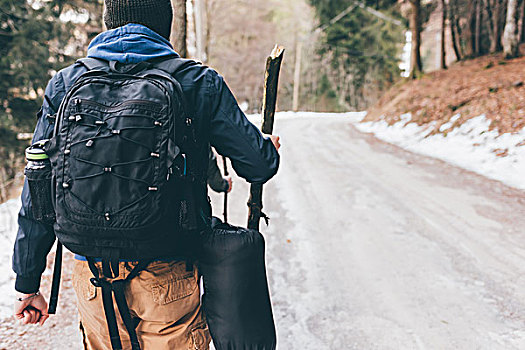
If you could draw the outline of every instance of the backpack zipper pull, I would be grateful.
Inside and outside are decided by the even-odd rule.
[[[75,99],[73,102],[74,107],[76,112],[80,112],[81,103],[81,99]]]

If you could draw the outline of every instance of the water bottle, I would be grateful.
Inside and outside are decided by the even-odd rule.
[[[52,169],[50,160],[45,151],[45,145],[49,140],[43,140],[34,144],[26,149],[26,154],[27,164],[24,172],[28,181],[32,204],[32,211],[34,219],[45,224],[52,225],[55,221],[55,213],[53,204],[52,177]]]

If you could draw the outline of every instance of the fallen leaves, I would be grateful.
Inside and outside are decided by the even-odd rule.
[[[396,122],[399,115],[406,113],[412,113],[412,120],[420,125],[436,121],[438,126],[446,122],[455,114],[461,114],[461,122],[483,114],[492,122],[490,128],[495,129],[500,133],[520,131],[525,125],[525,56],[504,62],[501,55],[489,55],[475,59],[456,63],[450,66],[448,70],[429,73],[417,80],[400,82],[387,92],[369,112],[365,120],[370,121],[384,117],[390,124]]]

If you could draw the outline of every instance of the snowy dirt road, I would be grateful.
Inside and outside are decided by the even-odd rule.
[[[278,118],[275,129],[282,137],[282,160],[279,174],[265,186],[265,210],[271,218],[271,225],[261,229],[267,239],[267,261],[280,350],[373,349],[525,349],[525,193],[437,160],[413,154],[357,131],[346,116]],[[0,349],[80,349],[81,345],[69,274],[65,272],[59,312],[45,328],[16,326],[8,316],[0,317]],[[233,224],[246,225],[248,185],[236,177],[230,200],[230,217]],[[222,196],[214,195],[212,199],[216,216],[222,214]],[[49,275],[43,290],[47,295]]]
[[[271,226],[261,228],[266,237],[269,276],[280,349],[525,349],[525,193],[433,159],[413,154],[357,131],[346,117],[289,118],[277,120],[275,130],[282,138],[282,160],[279,174],[265,188],[265,210],[271,218]],[[232,223],[246,225],[246,203],[248,187],[242,180],[236,179],[230,202],[230,215]],[[222,214],[222,196],[213,195],[215,216]]]

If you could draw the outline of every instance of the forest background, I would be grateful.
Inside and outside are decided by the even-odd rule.
[[[172,0],[175,16],[172,39],[175,49],[184,56],[198,59],[218,70],[225,78],[244,110],[249,114],[260,110],[265,59],[276,42],[286,47],[286,56],[281,75],[278,110],[290,110],[343,112],[369,109],[389,90],[405,79],[421,78],[425,72],[447,68],[451,63],[504,51],[504,57],[511,58],[519,55],[519,44],[525,37],[525,7],[522,0],[280,0]],[[9,197],[9,190],[22,178],[21,169],[25,161],[23,150],[29,143],[47,83],[55,73],[84,55],[88,44],[103,28],[103,0],[0,0],[0,203]]]

